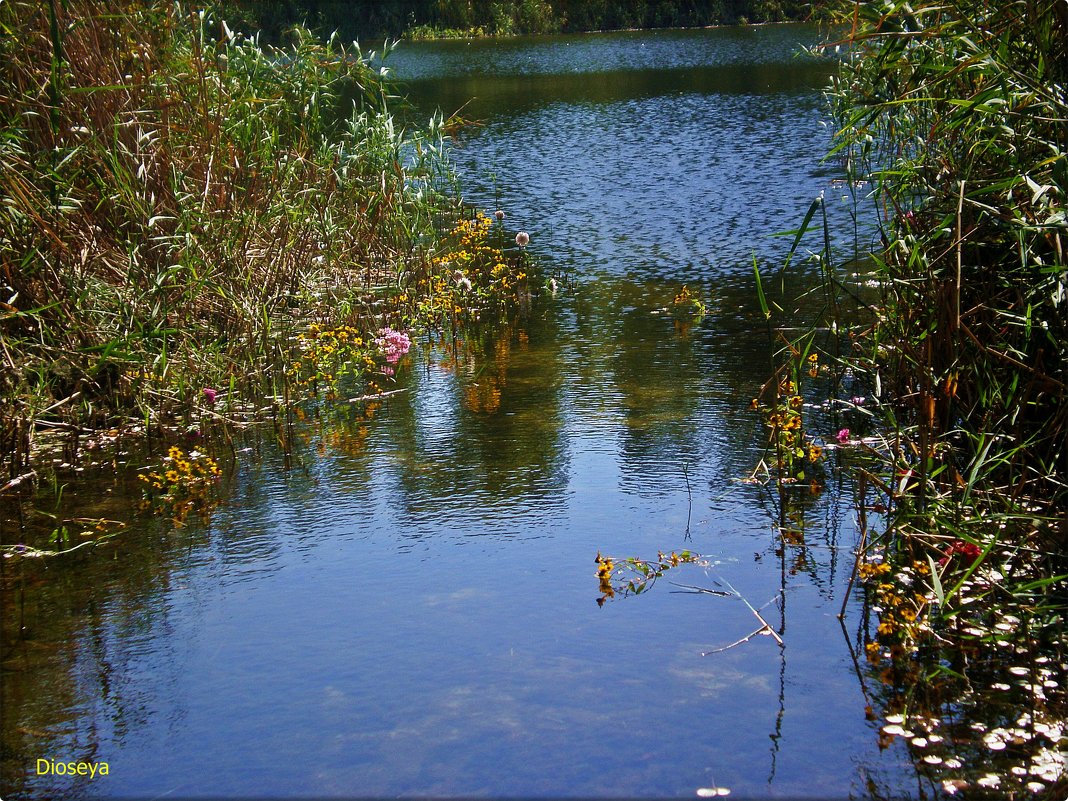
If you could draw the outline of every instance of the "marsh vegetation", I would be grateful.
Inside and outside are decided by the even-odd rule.
[[[1056,798],[1065,788],[1065,229],[1065,21],[1052,1],[993,8],[858,4],[817,57],[797,57],[799,42],[817,50],[827,33],[796,26],[413,44],[371,52],[296,27],[273,47],[208,14],[157,3],[117,12],[75,1],[4,4],[0,236],[4,684],[3,782],[31,795],[85,790],[26,772],[33,758],[108,758],[115,795],[156,792],[449,794],[832,794]],[[699,716],[730,722],[731,742],[693,732]],[[277,765],[277,726],[304,767]],[[621,733],[614,721],[625,706],[646,728]]]

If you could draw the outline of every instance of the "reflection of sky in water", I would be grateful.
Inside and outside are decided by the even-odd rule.
[[[822,128],[819,96],[692,96],[656,97],[589,107],[558,104],[527,112],[521,119],[492,120],[462,143],[454,158],[473,202],[492,208],[498,195],[512,225],[529,230],[536,249],[584,275],[605,273],[686,281],[706,280],[712,276],[746,271],[755,253],[765,264],[783,258],[790,241],[773,235],[799,225],[813,199],[831,188],[829,177],[813,171],[829,141],[827,128]],[[828,202],[829,212],[844,223],[844,204]],[[483,183],[490,173],[497,173],[496,184]]]
[[[687,796],[712,783],[733,788],[735,796],[845,795],[864,786],[864,769],[894,773],[898,756],[878,753],[836,616],[851,566],[848,504],[830,494],[811,502],[809,538],[776,557],[772,498],[736,482],[758,459],[760,422],[745,408],[769,370],[766,337],[759,327],[749,261],[754,250],[766,261],[785,243],[767,235],[795,224],[827,181],[816,165],[827,140],[819,122],[818,84],[797,90],[789,27],[755,30],[570,38],[554,44],[477,43],[488,62],[456,60],[461,44],[404,48],[428,54],[425,71],[521,70],[541,75],[547,93],[554,70],[644,70],[633,82],[586,86],[584,99],[526,102],[520,82],[455,153],[473,197],[488,208],[499,191],[510,224],[530,229],[538,257],[577,274],[577,288],[537,308],[534,318],[456,349],[424,346],[414,353],[405,388],[368,418],[358,405],[333,407],[297,427],[293,470],[269,448],[241,456],[229,499],[208,530],[185,531],[130,547],[119,564],[92,563],[79,569],[73,616],[41,613],[41,638],[77,642],[48,670],[5,681],[5,705],[65,748],[111,762],[107,795]],[[785,663],[770,637],[707,658],[699,655],[752,633],[756,620],[739,600],[679,593],[666,581],[644,597],[596,606],[595,553],[648,556],[687,546],[718,562],[710,571],[687,565],[672,575],[679,583],[711,586],[725,577],[758,607],[786,592]],[[683,282],[710,304],[705,319],[679,325],[666,310]],[[752,91],[765,69],[789,86]],[[728,75],[700,71],[711,53]],[[652,94],[650,71],[663,67],[662,88]],[[773,603],[763,611],[777,625],[781,614]],[[495,170],[497,186],[477,180]]]
[[[813,199],[825,192],[833,231],[852,231],[848,204],[841,202],[842,189],[831,184],[836,165],[820,163],[830,141],[819,87],[828,80],[829,67],[797,54],[799,38],[815,43],[819,32],[805,26],[784,26],[759,35],[760,47],[754,47],[754,32],[673,32],[640,48],[628,37],[606,36],[573,48],[564,41],[555,45],[565,62],[546,61],[546,68],[512,71],[505,65],[538,48],[526,41],[489,48],[483,43],[440,43],[396,53],[396,73],[407,79],[410,100],[426,114],[436,106],[449,113],[475,98],[462,112],[481,124],[460,135],[453,157],[470,200],[479,206],[505,208],[512,226],[530,231],[536,252],[582,275],[602,273],[688,282],[747,272],[753,255],[772,265],[783,259],[790,241],[772,235],[798,226]],[[427,79],[424,58],[448,78]],[[815,234],[809,246],[818,249],[821,237]]]

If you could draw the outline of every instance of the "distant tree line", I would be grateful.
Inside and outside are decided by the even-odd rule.
[[[801,20],[817,17],[833,3],[807,3],[796,0],[516,0],[507,3],[502,0],[227,0],[217,4],[225,15],[247,29],[261,30],[267,39],[278,39],[288,27],[300,22],[325,35],[335,31],[345,40],[382,36],[400,36],[414,32],[478,31],[490,35],[529,34],[639,28],[677,27]]]

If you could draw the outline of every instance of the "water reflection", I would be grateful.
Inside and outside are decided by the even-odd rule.
[[[814,198],[825,191],[833,232],[853,229],[843,192],[830,186],[835,165],[820,163],[830,141],[819,88],[830,74],[828,65],[798,55],[798,42],[817,43],[820,32],[806,26],[782,26],[757,35],[741,31],[662,32],[643,44],[629,34],[562,38],[549,44],[533,37],[493,46],[482,43],[437,43],[396,53],[395,65],[417,114],[428,115],[437,107],[449,114],[459,108],[481,124],[460,136],[453,156],[470,200],[487,208],[505,207],[515,224],[531,232],[539,251],[587,275],[598,274],[694,282],[745,271],[754,253],[772,264],[780,262],[789,242],[770,237],[797,224]]]
[[[464,340],[445,342],[428,352],[426,362],[417,371],[417,402],[413,405],[409,428],[401,438],[399,489],[407,519],[414,524],[435,522],[458,514],[499,519],[515,537],[514,523],[520,519],[546,522],[560,506],[568,478],[568,461],[562,434],[563,414],[560,393],[563,378],[559,357],[561,339],[553,324],[542,321],[540,325],[516,324],[488,330]]]
[[[446,79],[452,81],[464,75],[491,78],[584,75],[594,80],[605,73],[662,71],[670,74],[715,68],[743,67],[755,70],[766,66],[795,67],[801,62],[798,44],[815,44],[821,34],[813,26],[789,25],[759,29],[739,27],[704,30],[623,31],[606,33],[516,37],[497,40],[449,41],[404,44],[390,56],[389,64],[401,80],[410,81]],[[658,92],[670,91],[671,82],[663,82]],[[775,82],[790,79],[776,73]],[[479,97],[477,91],[468,97]]]
[[[484,331],[422,342],[399,375],[398,393],[376,403],[309,403],[294,421],[290,470],[269,429],[240,443],[225,470],[227,502],[206,526],[169,531],[140,518],[107,558],[5,565],[3,687],[3,788],[38,796],[268,795],[692,796],[696,787],[727,786],[736,797],[863,793],[872,769],[902,788],[901,753],[878,751],[837,620],[847,577],[838,562],[853,533],[843,490],[781,496],[735,481],[752,470],[762,451],[763,423],[747,406],[771,370],[771,348],[754,302],[751,255],[767,266],[787,244],[768,235],[795,222],[830,180],[816,165],[824,146],[816,76],[790,57],[801,29],[771,29],[409,46],[413,94],[446,105],[473,91],[486,124],[465,137],[455,156],[476,204],[507,209],[509,222],[532,231],[532,248],[549,268],[576,275],[575,289],[544,296],[531,315]],[[636,601],[596,606],[594,554],[646,555],[682,546],[708,554],[713,568],[685,567],[679,582],[710,587],[723,578],[769,615],[786,648],[764,636],[707,658],[700,655],[751,633],[755,620],[743,602],[658,589]],[[111,761],[109,783],[87,786],[31,774],[36,755]],[[670,305],[684,283],[710,307],[704,318],[676,319]],[[136,482],[121,471],[103,476],[118,497],[136,497]],[[796,299],[815,278],[799,272],[784,293]],[[104,485],[87,481],[71,490],[92,498]],[[788,305],[819,304],[818,293]]]
[[[666,84],[676,99],[704,95],[738,95],[763,97],[766,103],[773,105],[778,94],[785,92],[808,96],[813,85],[829,77],[830,71],[825,64],[799,60],[792,71],[784,75],[781,65],[726,65],[673,70],[628,68],[602,72],[565,74],[465,75],[451,78],[443,87],[439,79],[406,81],[403,86],[406,97],[417,108],[440,108],[446,115],[461,110],[465,116],[479,120],[493,120],[497,117],[565,102],[591,112],[595,106],[620,102],[634,104],[641,99],[663,97]]]

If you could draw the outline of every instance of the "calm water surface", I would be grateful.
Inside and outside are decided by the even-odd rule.
[[[855,532],[846,492],[829,491],[806,505],[804,539],[781,549],[772,496],[738,481],[759,458],[760,423],[745,407],[767,374],[768,355],[752,285],[751,258],[774,264],[789,243],[770,234],[797,225],[812,199],[825,191],[835,220],[845,220],[831,170],[819,163],[827,142],[819,95],[827,70],[794,55],[815,30],[786,26],[759,29],[642,33],[406,45],[393,60],[417,109],[459,109],[482,123],[462,135],[453,155],[470,203],[503,209],[547,268],[574,274],[576,286],[537,308],[533,317],[450,349],[423,346],[402,379],[410,391],[387,400],[370,420],[356,408],[331,409],[300,430],[294,470],[270,447],[237,454],[227,477],[227,500],[206,527],[169,531],[140,524],[104,556],[21,576],[20,592],[5,599],[5,621],[22,617],[27,637],[4,640],[2,797],[379,796],[693,796],[698,787],[729,787],[734,798],[865,795],[868,782],[900,792],[912,774],[895,750],[880,752],[838,613],[852,566]],[[713,568],[680,567],[676,582],[707,587],[726,579],[757,607],[781,631],[785,647],[764,636],[713,656],[700,655],[746,636],[759,624],[737,599],[685,593],[665,581],[645,596],[596,604],[595,554],[646,556],[687,547],[709,556]],[[107,471],[82,503],[98,515],[116,516],[136,481]],[[93,780],[34,775],[35,759],[108,761],[111,775]],[[683,283],[709,301],[711,312],[693,325],[680,326],[664,311]]]

